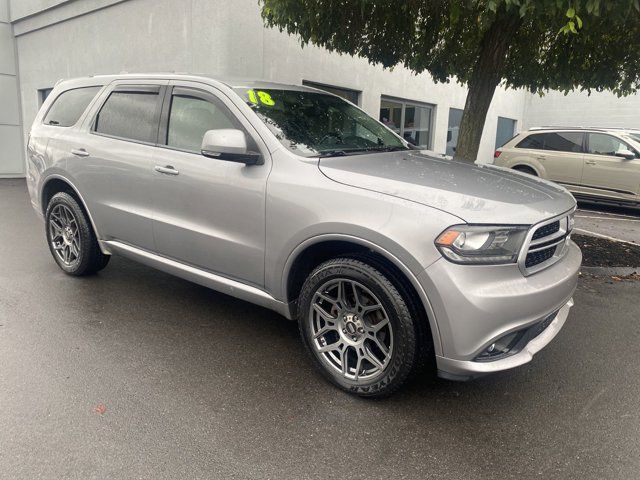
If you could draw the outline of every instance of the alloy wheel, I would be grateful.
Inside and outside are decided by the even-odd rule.
[[[311,329],[311,344],[324,363],[331,368],[340,372],[344,378],[354,381],[370,380],[382,373],[389,364],[393,351],[393,329],[388,316],[380,300],[363,284],[347,278],[332,279],[316,290],[312,300],[308,318]]]
[[[49,216],[49,224],[50,242],[55,253],[61,262],[66,266],[71,266],[78,262],[80,258],[81,249],[80,244],[80,236],[78,222],[72,210],[65,205],[59,204],[52,209]]]

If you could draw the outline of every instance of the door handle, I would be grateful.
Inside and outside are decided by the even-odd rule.
[[[71,152],[72,154],[77,156],[80,157],[86,157],[90,155],[84,148],[80,148],[78,149],[72,149]]]
[[[587,160],[586,159],[585,164],[590,165],[596,165],[597,163],[596,161],[592,160]]]
[[[155,166],[155,171],[165,174],[170,175],[178,175],[179,171],[174,168],[173,166],[169,165],[162,167],[164,166],[157,166],[159,165]]]
[[[540,155],[541,156],[537,156],[536,159],[539,160],[545,160],[546,158],[546,156]]]

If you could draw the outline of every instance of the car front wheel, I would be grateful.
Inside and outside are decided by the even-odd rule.
[[[417,361],[417,335],[413,317],[402,295],[387,276],[371,265],[356,258],[338,258],[323,263],[312,272],[304,284],[299,301],[299,324],[302,337],[316,365],[329,380],[342,389],[362,396],[373,397],[386,396],[398,389],[412,372]]]

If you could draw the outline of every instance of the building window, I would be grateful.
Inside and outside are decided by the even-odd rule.
[[[38,96],[39,106],[42,106],[45,101],[50,94],[52,92],[53,88],[46,88],[42,89],[38,89]]]
[[[502,117],[498,117],[497,129],[495,147],[496,149],[502,146],[512,139],[516,131],[516,120],[508,118]]]
[[[448,127],[446,141],[446,155],[453,156],[455,153],[457,145],[459,130],[463,113],[463,109],[451,108],[449,110]]]
[[[356,105],[360,105],[360,93],[362,92],[356,90],[317,83],[309,81],[303,80],[302,83],[303,85],[319,89],[339,96],[355,104]]]
[[[431,136],[433,111],[435,107],[433,105],[416,103],[403,100],[390,99],[382,97],[381,101],[380,114],[380,121],[399,134],[406,140],[412,144],[420,147],[424,149],[431,149]]]

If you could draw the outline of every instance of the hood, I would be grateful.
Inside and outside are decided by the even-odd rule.
[[[454,215],[469,223],[510,224],[533,224],[572,209],[577,203],[567,190],[551,182],[518,172],[490,165],[473,165],[432,157],[418,151],[403,151],[399,152],[320,158],[319,168],[327,177],[337,182],[394,196],[426,205]]]

